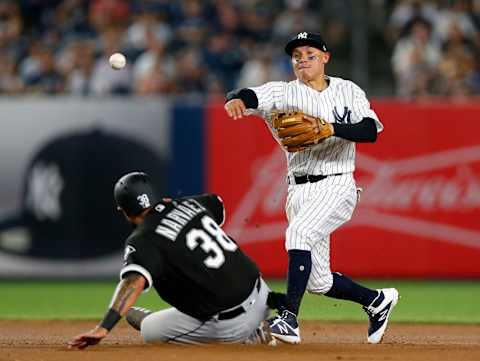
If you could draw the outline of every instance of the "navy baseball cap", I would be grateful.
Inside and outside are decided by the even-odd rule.
[[[300,32],[287,43],[285,47],[285,52],[290,56],[292,56],[293,51],[296,47],[308,45],[309,46],[314,47],[324,52],[328,52],[328,48],[327,48],[326,44],[320,34],[316,33],[306,32]]]

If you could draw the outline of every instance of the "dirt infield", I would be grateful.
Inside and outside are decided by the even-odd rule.
[[[171,361],[192,360],[199,361],[235,361],[239,360],[280,361],[299,360],[303,361],[342,360],[396,360],[409,361],[480,360],[480,325],[427,325],[392,323],[383,343],[379,345],[370,345],[366,343],[366,323],[336,323],[302,322],[303,344],[295,346],[281,345],[276,347],[235,345],[192,347],[186,347],[170,345],[143,345],[138,333],[123,322],[99,345],[83,351],[68,350],[65,344],[73,336],[94,326],[95,322],[37,321],[0,321],[0,361],[55,361],[59,360],[78,361],[114,361],[124,360],[135,361],[154,360]]]

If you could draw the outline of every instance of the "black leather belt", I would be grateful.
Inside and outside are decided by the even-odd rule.
[[[308,182],[310,183],[314,183],[324,179],[330,176],[337,176],[343,174],[341,173],[336,173],[338,174],[324,175],[310,175],[294,176],[294,180],[295,182],[293,184],[303,184]],[[288,177],[288,184],[292,184],[289,180],[292,178]]]
[[[236,317],[245,312],[246,312],[245,308],[242,306],[240,306],[233,309],[226,311],[225,311],[218,313],[218,320],[227,320],[232,319]],[[259,277],[256,282],[255,289],[256,287],[257,292],[260,292],[261,285],[261,281]]]

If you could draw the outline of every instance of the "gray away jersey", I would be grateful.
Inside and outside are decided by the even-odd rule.
[[[276,134],[272,127],[271,114],[275,112],[302,111],[306,114],[315,117],[319,117],[331,123],[336,123],[352,124],[360,122],[365,116],[375,119],[378,133],[383,130],[383,126],[375,113],[371,108],[364,91],[351,81],[335,77],[328,77],[330,82],[328,87],[320,92],[309,87],[298,79],[290,82],[269,82],[257,87],[250,88],[256,93],[258,100],[258,108],[253,111],[265,119],[274,138],[278,141]],[[353,172],[355,168],[355,143],[350,141],[333,136],[318,144],[303,151],[292,153],[286,152],[288,165],[288,176],[309,174],[324,175]]]

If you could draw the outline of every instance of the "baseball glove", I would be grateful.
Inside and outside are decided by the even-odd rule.
[[[272,114],[272,125],[275,130],[282,145],[286,148],[288,152],[297,152],[305,149],[320,142],[334,134],[333,125],[320,118],[310,117],[299,111],[291,111],[293,112],[281,113],[276,113]]]

